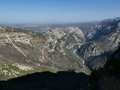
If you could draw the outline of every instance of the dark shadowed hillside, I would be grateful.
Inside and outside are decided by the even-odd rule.
[[[36,73],[32,74],[17,78],[6,81],[1,81],[0,84],[0,90],[81,90],[79,89],[84,88],[88,85],[89,77],[83,73],[67,72],[49,73],[51,72],[43,72],[41,73]]]
[[[111,56],[110,58],[106,63],[103,68],[100,68],[96,70],[93,70],[90,76],[90,78],[91,90],[98,90],[96,89],[103,90],[120,90],[120,46]]]

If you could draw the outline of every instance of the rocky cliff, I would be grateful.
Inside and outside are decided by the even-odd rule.
[[[68,28],[64,29],[58,28],[50,30],[45,33],[41,35],[38,34],[31,31],[26,31],[8,27],[2,26],[0,26],[0,62],[1,66],[0,67],[1,77],[2,79],[6,79],[23,75],[29,73],[41,71],[50,71],[55,72],[63,70],[74,70],[78,72],[86,72],[88,71],[83,60],[77,56],[75,52],[76,52],[77,48],[78,48],[83,44],[85,39],[81,30],[77,28]]]
[[[85,59],[87,64],[91,69],[103,66],[105,62],[106,62],[108,57],[119,47],[120,43],[120,19],[118,18],[115,19],[104,21],[96,25],[92,26],[88,32],[85,36],[86,40],[86,43],[79,49],[78,50],[78,55],[82,57],[84,58],[82,59]]]

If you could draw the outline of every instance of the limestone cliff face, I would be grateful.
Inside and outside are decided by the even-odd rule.
[[[96,25],[92,27],[91,28],[89,32],[85,35],[86,41],[86,43],[79,49],[78,50],[78,55],[79,55],[85,59],[88,66],[90,66],[90,68],[95,68],[100,66],[101,63],[102,67],[105,62],[106,62],[107,58],[108,57],[119,47],[120,43],[120,19],[112,19],[114,20],[104,21],[102,22],[97,25]]]
[[[93,57],[96,56],[100,55],[105,51],[103,51],[99,48],[95,42],[87,42],[89,43],[85,43],[83,46],[82,45],[80,49],[78,49],[78,52],[81,56],[82,57],[85,59],[86,59],[93,56]]]
[[[75,28],[69,27],[71,28],[66,28],[64,29],[58,28],[51,30],[50,30],[43,34],[43,35],[45,38],[45,42],[44,47],[46,52],[47,51],[49,53],[48,56],[53,63],[52,64],[58,67],[66,68],[67,70],[67,68],[71,69],[75,68],[78,69],[79,67],[83,67],[84,69],[84,61],[77,56],[76,53],[77,48],[78,48],[83,44],[85,39],[81,30],[77,28]]]
[[[38,34],[30,31],[26,31],[12,28],[8,27],[0,26],[0,60],[2,76],[3,75],[7,77],[6,75],[14,77],[16,77],[24,74],[26,70],[29,72],[40,71],[44,71],[48,70],[49,71],[68,70],[76,70],[80,72],[82,71],[85,72],[87,70],[83,60],[78,57],[75,52],[76,52],[77,48],[78,48],[83,44],[85,39],[81,30],[77,28],[69,28],[63,29],[59,28],[53,29],[41,35]],[[10,71],[15,73],[11,74],[10,75],[8,68],[10,68]],[[27,69],[23,69],[22,67],[29,68]],[[3,69],[2,67],[3,65]]]

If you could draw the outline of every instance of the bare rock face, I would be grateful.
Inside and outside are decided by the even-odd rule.
[[[86,43],[79,49],[78,50],[78,55],[83,58],[84,58],[87,64],[91,69],[103,66],[105,62],[106,62],[108,57],[119,47],[120,43],[120,19],[114,19],[112,20],[104,21],[100,23],[99,24],[92,27],[91,28],[85,36],[86,40]]]
[[[60,47],[59,48],[61,52],[64,51],[64,48],[71,49],[75,49],[75,51],[77,47],[78,49],[83,43],[85,39],[81,30],[77,28],[65,28],[67,29],[55,28],[57,29],[50,30],[45,33],[44,34],[44,35],[47,40],[45,44],[49,46],[47,46],[48,52],[53,52],[55,47],[57,46],[57,44],[58,42]]]
[[[97,45],[95,42],[90,42],[88,43],[87,43],[82,46],[81,45],[81,49],[78,49],[79,54],[83,57],[85,58],[83,59],[86,59],[93,56],[97,56],[102,54],[103,52]]]
[[[56,66],[61,68],[61,66],[67,69],[67,68],[71,69],[76,68],[76,69],[80,67],[84,67],[84,61],[77,56],[76,53],[77,48],[78,48],[84,43],[85,39],[81,30],[77,28],[75,28],[69,27],[71,28],[61,29],[63,28],[58,28],[51,30],[50,30],[43,34],[43,35],[45,38],[45,47],[44,45],[45,51],[46,51],[50,54],[49,55],[48,57],[52,57],[50,59],[53,63]],[[71,63],[72,61],[72,65]]]
[[[1,66],[0,69],[2,73],[1,73],[5,78],[2,79],[7,79],[10,77],[15,77],[26,74],[25,72],[27,71],[29,73],[39,71],[50,71],[55,72],[61,70],[75,70],[79,72],[87,72],[88,70],[85,65],[84,61],[77,56],[75,52],[76,52],[77,48],[78,48],[83,44],[85,39],[81,30],[77,28],[68,28],[64,29],[58,28],[48,31],[45,33],[41,35],[38,34],[31,31],[26,31],[12,28],[8,27],[0,26],[0,62]],[[12,73],[9,72],[8,68],[9,68]],[[22,68],[23,66],[24,68],[24,69]]]

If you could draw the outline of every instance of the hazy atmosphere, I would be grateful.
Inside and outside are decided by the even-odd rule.
[[[108,18],[112,18],[120,16],[120,9],[119,11],[120,5],[120,0],[0,0],[0,23],[68,23],[81,22],[92,21],[96,21]]]

